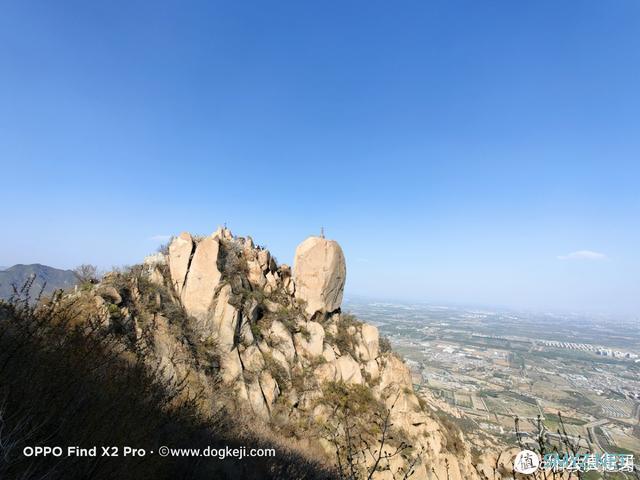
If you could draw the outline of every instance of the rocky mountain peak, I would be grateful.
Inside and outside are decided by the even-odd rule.
[[[429,405],[437,405],[435,398],[421,399],[414,393],[410,371],[400,357],[390,350],[388,341],[382,342],[377,328],[340,311],[346,276],[346,260],[338,242],[315,236],[305,239],[296,249],[293,268],[277,262],[267,249],[255,244],[251,237],[236,237],[227,228],[220,228],[205,238],[185,232],[172,240],[166,253],[147,257],[142,268],[143,273],[131,292],[120,292],[122,298],[133,299],[134,305],[115,304],[107,285],[97,286],[96,292],[108,316],[117,311],[118,321],[129,317],[136,343],[144,343],[144,352],[153,352],[153,359],[167,378],[187,378],[189,390],[207,392],[202,407],[204,412],[214,408],[219,399],[215,392],[222,388],[229,392],[226,400],[235,408],[249,412],[255,422],[262,422],[267,429],[311,448],[320,448],[330,458],[337,449],[326,437],[327,425],[334,425],[337,431],[345,426],[335,425],[337,412],[348,409],[348,421],[357,421],[370,447],[378,441],[373,427],[383,411],[388,411],[394,434],[421,456],[413,466],[416,479],[432,478],[432,473],[454,480],[478,478],[470,462],[470,453],[461,440],[459,432],[447,430]],[[402,456],[387,460],[386,468],[373,478],[392,478],[385,473],[402,473],[412,461]],[[138,304],[146,297],[142,285],[155,285],[152,317]],[[362,467],[371,467],[371,459],[362,453]],[[116,275],[107,277],[103,283],[118,283]]]

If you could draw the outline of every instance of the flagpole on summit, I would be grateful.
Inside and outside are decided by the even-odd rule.
[[[320,237],[323,238],[325,238],[324,231],[324,227],[321,227]]]

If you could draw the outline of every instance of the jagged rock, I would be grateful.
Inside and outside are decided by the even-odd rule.
[[[296,349],[296,351],[310,359],[319,356],[323,354],[324,330],[320,324],[311,320],[302,326],[302,328],[306,329],[306,335],[302,333],[296,333],[294,336],[294,342]]]
[[[217,263],[219,250],[219,242],[218,238],[208,237],[198,242],[190,265],[182,292],[182,301],[186,311],[191,315],[199,319],[205,319],[212,302],[216,288],[218,285],[221,277],[221,273],[218,269]]]
[[[249,304],[245,306],[246,317],[248,322],[255,322],[258,320],[259,310],[259,304],[255,299],[251,299]]]
[[[257,373],[263,370],[265,365],[263,356],[257,346],[251,344],[241,355],[241,359],[244,369],[250,371],[248,372]]]
[[[295,284],[292,278],[288,278],[284,280],[283,285],[285,289],[285,290],[288,294],[293,295],[295,294]]]
[[[264,288],[267,282],[261,266],[257,259],[247,261],[248,271],[248,279],[250,283],[260,288]]]
[[[255,246],[251,237],[235,238],[227,228],[220,228],[211,236],[196,243],[189,234],[183,234],[171,243],[167,259],[171,281],[186,311],[196,319],[193,325],[200,335],[193,350],[173,330],[177,327],[164,321],[160,339],[147,335],[147,327],[132,316],[129,323],[139,342],[152,341],[167,371],[177,378],[187,374],[196,392],[203,387],[217,388],[206,365],[219,366],[221,378],[228,390],[230,403],[251,408],[256,417],[267,420],[277,404],[277,420],[299,425],[330,421],[329,412],[323,402],[323,382],[342,382],[366,386],[375,400],[392,407],[393,434],[428,454],[427,462],[415,464],[415,480],[432,480],[431,466],[440,478],[448,477],[442,458],[449,458],[451,480],[479,480],[470,463],[468,451],[455,457],[449,454],[443,425],[424,410],[413,392],[411,374],[407,366],[391,353],[380,353],[378,328],[365,324],[352,324],[344,331],[337,326],[343,321],[340,308],[346,273],[343,253],[338,243],[312,236],[297,247],[293,273],[287,265],[278,266],[268,251]],[[146,262],[145,270],[150,279],[157,272],[158,285],[164,284],[159,258]],[[393,472],[407,465],[399,455],[389,463]],[[97,288],[94,294],[101,310],[108,320],[108,304],[97,295]],[[235,264],[220,255],[221,250],[241,256]],[[342,334],[349,341],[341,351],[336,344]],[[296,300],[306,307],[304,314],[296,314]],[[390,472],[377,472],[376,480],[386,478]],[[216,355],[189,358],[203,351]],[[134,302],[140,301],[140,292],[133,289]],[[178,351],[181,363],[172,361]],[[171,301],[162,295],[162,302]]]
[[[179,296],[180,295],[185,282],[190,260],[193,250],[193,239],[189,233],[183,232],[170,243],[169,248],[169,266],[172,284]]]
[[[293,280],[292,275],[291,269],[287,264],[282,264],[279,269],[279,275],[281,279],[283,287],[286,293],[293,296],[295,292],[295,284]]]
[[[273,321],[267,335],[270,343],[273,345],[274,349],[279,351],[284,355],[288,362],[293,362],[296,352],[292,338],[289,332],[283,324],[278,321]]]
[[[325,344],[323,348],[323,350],[322,354],[324,359],[328,362],[333,362],[336,358],[335,352],[334,352],[333,348],[329,345]]]
[[[399,359],[395,355],[390,355],[387,359],[385,364],[381,372],[380,389],[383,390],[390,386],[412,386],[411,374],[407,366]]]
[[[363,383],[359,364],[347,353],[336,360],[335,364],[339,372],[341,380],[346,383],[361,384]]]
[[[236,382],[242,376],[242,365],[237,348],[230,351],[222,352],[220,356],[220,363],[221,377],[223,382],[231,384]]]
[[[247,320],[240,317],[242,321],[240,331],[240,340],[243,345],[247,347],[251,345],[255,342],[254,336],[251,330],[251,326]]]
[[[360,331],[360,342],[357,343],[356,351],[361,361],[369,361],[377,358],[379,349],[379,335],[378,330],[375,326],[367,324],[362,324]]]
[[[341,379],[340,374],[335,363],[333,362],[331,363],[324,363],[318,366],[314,371],[314,376],[319,384],[329,381],[337,381]]]
[[[209,322],[204,323],[201,328],[209,332],[213,332],[217,340],[219,347],[224,350],[230,350],[234,345],[234,339],[239,319],[239,313],[235,307],[229,303],[231,295],[231,289],[230,285],[225,285],[220,291],[218,296],[213,315]]]
[[[276,290],[278,286],[277,279],[278,281],[277,274],[278,273],[275,274],[270,271],[265,275],[266,283],[265,288],[265,292],[270,293]]]
[[[263,272],[268,272],[271,257],[270,256],[270,252],[267,250],[259,250],[257,256],[257,260]]]
[[[270,349],[262,350],[262,347],[261,350],[264,354],[265,351],[270,354],[274,361],[278,363],[287,377],[288,379],[290,376],[290,365],[287,359],[283,353],[278,350],[274,349]]]
[[[164,316],[158,316],[155,320],[152,332],[153,338],[153,346],[156,354],[159,360],[159,367],[161,374],[165,379],[170,380],[173,378],[178,378],[183,372],[176,371],[176,364],[172,361],[176,356],[179,351],[179,345],[174,342],[170,333],[169,321]]]
[[[338,328],[336,323],[332,322],[330,323],[323,328],[325,328],[325,332],[330,335],[335,337],[338,333]]]
[[[161,286],[164,284],[164,277],[162,273],[159,269],[158,267],[152,267],[148,273],[148,278],[150,282],[156,285]]]
[[[306,303],[305,310],[308,315],[312,316],[317,312],[327,313],[332,312],[339,308],[341,304],[346,276],[346,269],[344,256],[342,250],[337,242],[328,240],[321,237],[309,237],[298,246],[295,253],[294,268],[295,296]]]
[[[265,299],[263,303],[264,307],[265,306],[266,310],[272,313],[276,313],[282,309],[282,305],[268,299]]]
[[[280,390],[277,383],[273,377],[268,371],[265,370],[260,373],[259,380],[260,386],[262,390],[269,411],[271,411],[273,405],[276,399],[280,393]]]
[[[232,240],[233,236],[231,232],[228,228],[224,227],[218,227],[218,228],[211,236],[212,238],[216,238],[226,240]]]
[[[380,375],[379,368],[378,364],[376,360],[370,360],[365,364],[364,369],[364,370],[369,376],[372,381],[376,381],[379,377]]]
[[[246,384],[247,393],[250,405],[255,414],[264,419],[269,419],[269,411],[266,404],[262,389],[261,388],[257,376],[254,380]]]
[[[118,291],[113,286],[109,285],[102,285],[98,288],[97,292],[102,298],[108,301],[113,304],[118,305],[122,302],[122,298]]]

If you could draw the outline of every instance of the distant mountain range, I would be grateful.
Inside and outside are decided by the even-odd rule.
[[[0,299],[8,299],[14,292],[12,285],[15,285],[18,289],[22,287],[29,278],[35,277],[34,281],[31,287],[30,294],[34,297],[38,295],[44,285],[43,294],[48,294],[58,289],[67,289],[71,288],[78,283],[78,279],[74,272],[70,270],[63,270],[39,264],[32,264],[28,265],[18,264],[11,267],[0,267]]]

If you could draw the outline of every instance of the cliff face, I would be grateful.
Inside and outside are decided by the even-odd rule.
[[[149,353],[149,362],[160,366],[159,372],[168,378],[183,379],[187,392],[202,392],[200,403],[204,414],[219,407],[221,389],[227,392],[226,402],[249,416],[275,435],[293,440],[303,447],[322,452],[330,462],[350,462],[365,470],[376,467],[374,478],[390,478],[413,471],[411,479],[480,479],[472,465],[469,452],[460,433],[438,420],[434,399],[416,397],[407,365],[379,337],[378,329],[340,311],[346,272],[345,258],[338,243],[319,237],[309,237],[297,247],[293,271],[288,265],[279,265],[266,249],[255,245],[251,238],[234,237],[228,229],[218,229],[213,235],[199,239],[185,232],[171,242],[167,252],[146,257],[140,280],[158,287],[154,297],[145,299],[136,286],[127,290],[128,300],[123,299],[117,273],[108,275],[97,289],[96,302],[103,312],[106,324],[116,322],[129,332],[132,342]],[[382,437],[388,455],[378,459]],[[355,450],[353,458],[344,458],[344,448]],[[166,312],[177,312],[180,322]]]

